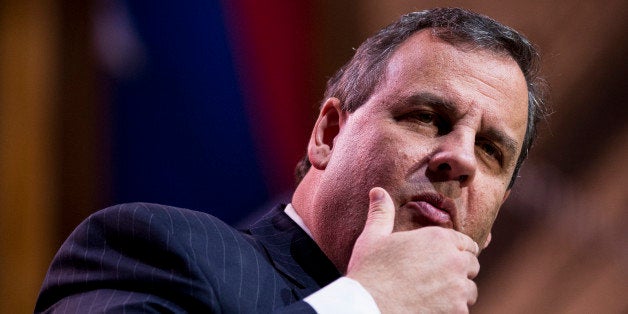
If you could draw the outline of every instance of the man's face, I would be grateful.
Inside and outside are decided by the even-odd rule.
[[[428,31],[422,31],[409,38],[393,54],[385,72],[385,80],[378,86],[369,100],[352,113],[340,112],[340,126],[323,173],[320,196],[324,198],[324,206],[319,212],[313,232],[327,254],[349,249],[363,228],[368,207],[368,190],[377,186],[385,188],[391,195],[396,207],[395,231],[409,230],[430,225],[436,225],[454,229],[470,236],[482,247],[487,241],[496,215],[508,192],[507,188],[520,152],[526,129],[527,115],[527,89],[525,79],[516,62],[509,57],[478,49],[462,50],[433,37]]]

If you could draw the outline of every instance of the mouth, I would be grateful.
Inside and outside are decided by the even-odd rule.
[[[418,221],[422,226],[439,226],[449,228],[454,228],[454,223],[455,207],[453,202],[439,194],[433,194],[423,194],[416,197],[411,201],[407,203],[405,207],[409,208],[417,215]]]

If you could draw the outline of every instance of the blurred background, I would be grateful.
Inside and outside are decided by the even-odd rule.
[[[238,226],[277,202],[289,198],[293,186],[293,169],[305,148],[327,78],[351,57],[354,48],[370,35],[406,12],[438,6],[461,6],[488,15],[525,33],[544,54],[544,74],[550,86],[554,113],[541,127],[542,134],[495,226],[492,246],[481,255],[482,270],[478,278],[480,298],[472,313],[628,313],[628,187],[622,180],[628,177],[628,89],[626,77],[628,2],[621,0],[593,1],[348,1],[328,0],[310,1],[196,0],[181,2],[165,1],[96,0],[88,1],[0,0],[0,313],[30,313],[52,255],[76,225],[94,211],[121,202],[140,201],[160,203],[208,212]]]

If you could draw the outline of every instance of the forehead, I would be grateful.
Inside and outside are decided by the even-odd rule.
[[[509,56],[478,48],[456,47],[433,36],[429,30],[423,30],[411,36],[398,47],[389,60],[385,72],[385,78],[376,89],[373,96],[382,96],[388,99],[410,97],[419,93],[434,95],[453,105],[460,116],[472,112],[482,116],[482,123],[492,123],[492,128],[498,124],[515,138],[523,142],[527,120],[527,86],[524,75],[516,62]]]

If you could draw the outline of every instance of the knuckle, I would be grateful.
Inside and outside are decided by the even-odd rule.
[[[374,201],[370,201],[370,207],[373,209],[380,209],[384,204],[384,200],[376,200]]]
[[[469,252],[464,252],[465,254],[464,258],[466,265],[471,268],[479,268],[479,261],[477,257],[473,254]]]
[[[473,280],[469,280],[471,283],[471,295],[473,299],[473,304],[478,298],[478,286]]]
[[[472,267],[478,271],[480,270],[481,266],[478,259],[475,255],[472,255],[470,263]]]
[[[469,309],[467,303],[462,302],[458,302],[454,304],[454,307],[452,312],[455,313],[469,313]]]
[[[469,280],[469,288],[468,301],[468,305],[472,305],[475,304],[478,298],[478,292],[476,283],[471,280]]]
[[[468,284],[468,288],[470,292],[472,292],[473,295],[477,296],[478,288],[477,289],[477,284],[472,280],[467,280]]]
[[[459,270],[466,270],[469,262],[469,259],[464,255],[466,254],[453,254],[451,260],[451,265],[454,269]]]
[[[459,295],[466,296],[469,288],[468,284],[465,282],[466,280],[460,278],[453,283],[453,290],[457,292]]]
[[[375,219],[380,219],[380,218],[384,213],[381,207],[373,205],[372,205],[370,210],[368,211],[367,215],[368,219],[372,220]]]

